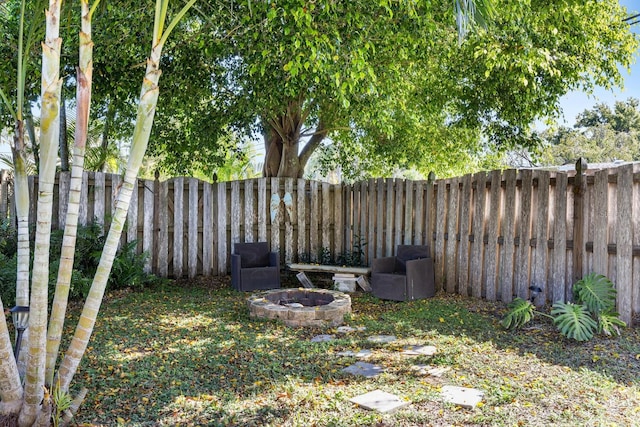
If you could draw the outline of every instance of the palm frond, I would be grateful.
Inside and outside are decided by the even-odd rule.
[[[573,287],[574,298],[576,302],[584,304],[594,316],[598,316],[600,312],[605,312],[614,308],[615,304],[616,291],[612,282],[605,276],[599,274],[591,273],[575,283]]]
[[[507,313],[500,323],[506,329],[518,328],[532,320],[535,314],[535,307],[530,301],[519,298],[516,298],[507,306],[509,311]]]
[[[571,303],[557,302],[552,305],[551,315],[556,326],[565,337],[579,341],[586,341],[591,339],[597,329],[597,325],[595,321],[591,316],[586,306]]]

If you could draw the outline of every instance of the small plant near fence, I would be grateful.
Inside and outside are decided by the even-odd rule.
[[[620,327],[626,327],[626,323],[619,318],[619,314],[615,311],[616,291],[612,282],[606,276],[592,273],[573,284],[573,295],[575,303],[558,301],[554,303],[549,314],[537,311],[532,302],[521,298],[514,299],[508,306],[508,312],[500,323],[507,329],[516,329],[531,321],[537,314],[551,319],[559,330],[565,337],[579,341],[588,341],[597,333],[608,335],[620,335]]]
[[[351,249],[339,254],[334,258],[329,248],[324,247],[320,249],[317,258],[316,257],[318,263],[324,265],[332,265],[354,267],[361,267],[366,266],[366,261],[364,253],[364,249],[367,244],[366,240],[356,235]],[[310,256],[306,254],[299,254],[299,261],[303,263],[309,263],[313,262]]]
[[[94,223],[78,227],[76,249],[71,283],[70,298],[75,301],[86,297],[90,288],[100,257],[105,238],[101,224]],[[131,288],[139,290],[147,286],[159,283],[163,280],[144,271],[144,265],[148,254],[137,254],[137,241],[133,241],[121,246],[116,255],[108,284],[108,289]],[[6,221],[2,221],[0,225],[0,296],[3,301],[15,301],[15,293],[17,258],[16,252],[17,242],[16,230]],[[53,297],[57,278],[63,234],[63,230],[52,231],[51,246],[51,266],[49,278],[49,297]]]

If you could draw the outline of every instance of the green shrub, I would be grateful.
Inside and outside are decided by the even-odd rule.
[[[74,264],[70,286],[69,297],[72,301],[83,299],[87,296],[100,259],[105,240],[102,225],[97,222],[86,226],[79,226],[77,232]],[[107,289],[133,288],[138,289],[160,283],[161,279],[144,271],[144,264],[148,255],[136,253],[137,242],[134,241],[122,246],[118,251],[114,260],[112,271],[108,282]],[[17,260],[16,247],[17,241],[16,230],[4,223],[0,223],[0,296],[5,305],[11,305],[15,300],[15,291]],[[58,272],[63,234],[63,230],[53,230],[51,236],[49,283],[49,298],[51,303],[54,295]]]

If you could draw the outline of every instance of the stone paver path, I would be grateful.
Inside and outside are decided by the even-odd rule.
[[[408,405],[411,403],[406,401],[395,395],[380,390],[376,390],[365,394],[354,397],[350,401],[364,408],[381,412],[389,412]]]

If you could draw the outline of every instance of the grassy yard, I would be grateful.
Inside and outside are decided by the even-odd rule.
[[[346,325],[365,326],[367,330],[336,335],[336,340],[324,343],[310,343],[312,336],[336,330],[292,329],[271,321],[250,320],[245,301],[247,295],[230,290],[227,284],[174,285],[142,292],[120,292],[107,296],[88,352],[75,379],[75,386],[86,386],[91,390],[78,415],[79,425],[167,426],[171,425],[304,426],[447,426],[451,425],[508,426],[640,426],[640,329],[625,329],[623,336],[615,339],[597,338],[583,345],[563,339],[546,320],[536,320],[526,331],[506,332],[498,325],[505,305],[448,295],[407,303],[384,302],[362,293],[351,294],[353,312]],[[411,402],[409,406],[387,415],[356,408],[348,399],[376,389],[393,393]],[[444,385],[468,386],[483,390],[486,397],[480,406],[470,411],[442,402],[439,392]],[[343,373],[341,369],[357,361],[352,357],[338,357],[338,351],[368,349],[374,352],[368,361],[383,366],[386,372],[370,380]],[[399,354],[404,346],[414,344],[429,344],[437,347],[435,356],[408,357]],[[416,363],[449,368],[441,377],[425,376],[412,369]],[[399,338],[393,344],[374,344],[367,341],[368,335],[391,334]]]

